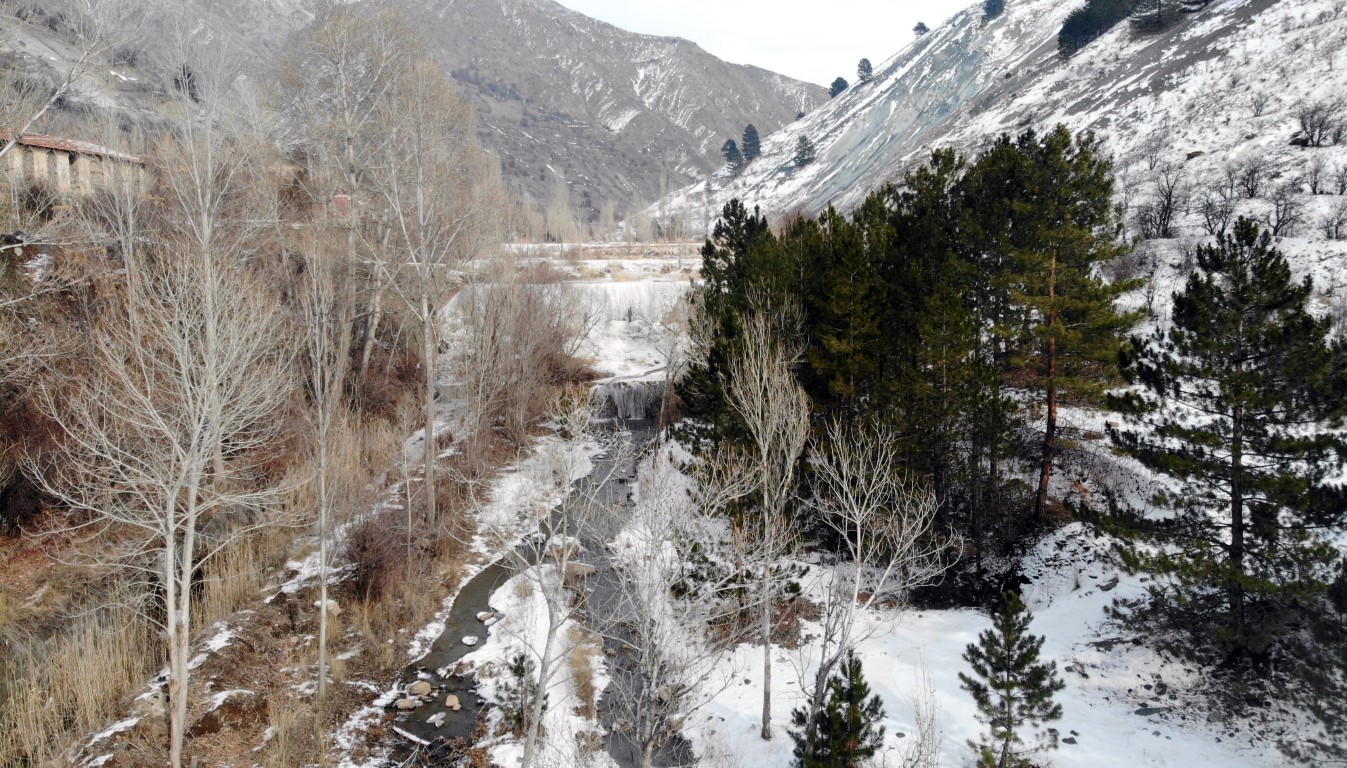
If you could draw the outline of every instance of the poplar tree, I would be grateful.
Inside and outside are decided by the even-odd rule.
[[[1120,449],[1150,469],[1175,479],[1177,494],[1158,494],[1155,501],[1173,509],[1173,517],[1153,527],[1154,536],[1167,546],[1151,554],[1131,553],[1133,564],[1158,572],[1171,589],[1154,589],[1152,599],[1193,634],[1197,651],[1215,651],[1218,660],[1260,659],[1298,624],[1297,617],[1324,600],[1338,553],[1327,538],[1347,524],[1347,494],[1335,478],[1347,445],[1337,430],[1345,413],[1335,358],[1341,360],[1343,349],[1329,344],[1330,320],[1312,316],[1306,308],[1314,290],[1310,278],[1294,282],[1286,259],[1252,220],[1240,218],[1229,235],[1197,250],[1197,268],[1174,298],[1171,327],[1131,341],[1123,356],[1125,376],[1140,388],[1110,399],[1115,408],[1127,415],[1132,428],[1110,430]]]
[[[794,768],[856,768],[875,755],[882,743],[885,729],[878,723],[885,717],[882,702],[878,695],[873,695],[863,675],[861,660],[848,650],[845,660],[829,680],[826,704],[811,722],[806,708],[798,708],[792,712],[794,751]]]
[[[970,665],[975,676],[959,673],[962,687],[974,698],[981,720],[989,726],[989,737],[980,743],[968,742],[979,753],[978,768],[1026,768],[1031,765],[1026,756],[1042,749],[1056,749],[1057,733],[1050,729],[1032,744],[1024,740],[1025,729],[1062,718],[1062,707],[1053,701],[1053,695],[1066,687],[1056,675],[1056,662],[1041,663],[1039,659],[1044,638],[1028,632],[1031,616],[1017,592],[1007,591],[993,619],[993,627],[980,633],[978,643],[967,645],[963,657]]]

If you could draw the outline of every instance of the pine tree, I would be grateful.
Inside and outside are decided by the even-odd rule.
[[[782,283],[792,276],[792,270],[780,264],[775,241],[765,217],[755,207],[751,212],[736,198],[723,207],[722,216],[702,248],[702,284],[690,298],[707,330],[706,336],[696,341],[703,346],[681,383],[680,392],[688,418],[684,423],[687,431],[716,443],[726,438],[735,439],[742,436],[742,422],[729,407],[723,385],[726,373],[741,331],[738,320],[751,310],[753,296],[765,296],[781,301],[788,293]]]
[[[798,708],[792,712],[793,729],[790,734],[794,743],[794,768],[857,768],[876,753],[883,742],[884,728],[877,724],[885,717],[882,702],[878,695],[873,696],[864,678],[860,659],[848,650],[846,658],[829,680],[826,702],[812,724],[808,722],[807,708]]]
[[[849,84],[847,80],[841,77],[837,77],[832,83],[829,90],[829,94],[830,98],[834,98],[844,92],[849,88]]]
[[[869,58],[861,58],[858,64],[857,73],[857,78],[860,83],[867,83],[873,78],[873,68]]]
[[[816,159],[817,153],[816,148],[812,141],[806,136],[802,135],[797,142],[794,158],[794,165],[797,167],[804,167],[812,163]]]
[[[1130,281],[1107,282],[1098,268],[1115,260],[1124,247],[1116,242],[1111,166],[1092,133],[1075,139],[1063,125],[1040,138],[1032,129],[1013,140],[1003,136],[970,174],[977,191],[1002,209],[988,212],[1005,223],[991,242],[1009,257],[999,268],[999,278],[1006,284],[1008,305],[997,330],[1009,353],[1004,360],[1008,378],[1036,395],[1046,419],[1038,459],[1039,473],[1033,508],[1033,522],[1042,521],[1058,450],[1058,411],[1060,405],[1088,405],[1102,400],[1105,389],[1116,381],[1120,335],[1140,319],[1139,313],[1118,313],[1114,299],[1137,284]]]
[[[1056,749],[1056,733],[1050,729],[1043,737],[1030,744],[1023,739],[1026,726],[1036,729],[1042,724],[1062,717],[1061,705],[1053,702],[1053,695],[1066,687],[1056,675],[1056,662],[1040,663],[1039,658],[1044,639],[1028,632],[1031,616],[1016,592],[1008,591],[993,618],[993,627],[981,633],[977,643],[966,646],[963,659],[971,665],[975,677],[960,673],[961,686],[974,697],[981,721],[989,725],[989,738],[982,743],[969,742],[979,753],[979,768],[1021,768],[1031,765],[1025,756],[1042,749]]]
[[[745,159],[739,148],[738,144],[732,139],[728,139],[722,147],[722,155],[732,171],[737,172],[744,163]]]
[[[984,10],[984,18],[989,20],[1003,14],[1005,7],[1005,0],[984,0],[983,8]]]
[[[798,110],[794,119],[798,120],[802,119],[807,116],[805,110]]]
[[[928,26],[922,22],[918,22],[913,29],[914,34],[920,37],[926,34],[930,31]]]
[[[758,131],[754,125],[748,124],[744,130],[741,145],[741,151],[745,163],[750,162],[760,155],[761,149],[760,139]]]
[[[1197,269],[1174,299],[1171,328],[1144,339],[1134,338],[1124,354],[1124,374],[1141,389],[1110,400],[1115,408],[1128,415],[1135,429],[1111,431],[1119,447],[1147,467],[1178,480],[1182,490],[1175,499],[1156,498],[1174,507],[1175,516],[1153,530],[1159,540],[1173,547],[1135,560],[1137,564],[1159,572],[1173,588],[1154,591],[1155,607],[1193,631],[1189,650],[1215,653],[1214,661],[1259,660],[1297,625],[1300,612],[1323,601],[1338,554],[1325,537],[1347,525],[1347,492],[1328,481],[1338,473],[1347,444],[1334,430],[1345,414],[1337,365],[1344,351],[1328,344],[1330,321],[1313,317],[1306,308],[1313,293],[1311,279],[1293,282],[1287,261],[1254,222],[1240,218],[1230,235],[1197,250]]]

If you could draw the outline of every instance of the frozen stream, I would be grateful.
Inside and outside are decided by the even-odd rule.
[[[425,657],[403,672],[402,687],[424,679],[436,689],[433,700],[400,717],[396,727],[416,740],[400,738],[395,757],[405,760],[414,754],[427,765],[450,764],[456,740],[472,741],[479,719],[489,704],[477,695],[472,670],[458,671],[454,666],[466,656],[492,642],[492,632],[477,619],[479,613],[493,611],[489,598],[516,573],[503,556],[464,585],[445,619],[444,630]],[[619,391],[628,393],[612,404],[620,416],[607,423],[629,429],[634,450],[615,468],[609,455],[594,457],[594,470],[576,483],[576,492],[595,504],[619,510],[616,520],[627,519],[633,507],[630,487],[636,475],[635,458],[657,432],[649,419],[650,405],[658,403],[658,395],[641,392],[659,386],[648,380],[643,384],[627,382]],[[594,611],[618,604],[619,577],[608,557],[607,538],[616,531],[594,530],[581,535],[587,562],[599,571],[586,580],[586,602]],[[599,699],[599,717],[609,734],[606,741],[609,754],[618,765],[627,768],[640,765],[640,750],[611,726],[611,684]],[[656,766],[686,765],[691,757],[690,746],[680,738],[656,755]],[[604,642],[611,674],[621,674],[623,647],[622,638],[608,637]],[[454,712],[444,705],[447,695],[457,695],[462,709]],[[461,640],[468,635],[482,638],[477,646],[466,646]],[[529,556],[533,551],[532,546],[520,545],[515,556]],[[432,723],[442,713],[444,717],[438,727]]]

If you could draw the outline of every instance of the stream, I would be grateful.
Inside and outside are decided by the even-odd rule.
[[[464,584],[446,616],[444,629],[427,654],[403,672],[401,688],[423,679],[435,689],[428,702],[409,712],[398,714],[395,730],[399,735],[393,756],[402,764],[415,756],[415,765],[450,765],[462,743],[471,743],[488,703],[477,695],[473,672],[455,670],[456,663],[491,641],[492,633],[478,618],[478,614],[491,611],[490,596],[516,572],[508,564],[509,558],[501,557]],[[621,465],[614,468],[613,457],[606,454],[595,457],[593,472],[575,483],[575,491],[588,497],[596,504],[620,510],[614,519],[627,520],[634,505],[630,487],[636,476],[636,462],[657,432],[649,415],[660,399],[649,395],[650,382],[616,381],[596,387],[596,409],[610,428],[625,428],[631,433],[632,449]],[[585,580],[586,602],[591,607],[617,605],[621,581],[608,556],[608,531],[586,531],[581,537],[585,561],[598,571]],[[636,768],[642,762],[639,748],[613,726],[612,696],[618,695],[612,683],[600,694],[597,710],[607,735],[607,751],[620,768]],[[692,764],[693,754],[689,743],[677,736],[656,753],[654,765],[663,767]],[[605,652],[610,678],[621,674],[625,644],[617,637],[605,638]],[[447,695],[457,695],[462,709],[454,712],[444,705]],[[534,548],[522,543],[515,554],[530,560]],[[467,635],[481,639],[475,647],[461,641]],[[440,726],[427,721],[442,713]]]

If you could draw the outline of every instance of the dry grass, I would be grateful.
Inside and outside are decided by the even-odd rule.
[[[73,744],[122,714],[126,695],[142,686],[148,673],[162,661],[151,646],[152,628],[123,590],[118,590],[107,605],[69,618],[65,630],[47,639],[10,637],[0,676],[0,765],[48,764],[69,753]]]
[[[587,719],[595,719],[599,692],[595,679],[595,670],[596,660],[602,655],[602,640],[591,632],[578,625],[571,629],[569,640],[573,646],[568,658],[568,665],[579,703],[576,713]]]

